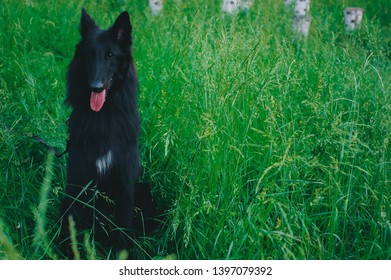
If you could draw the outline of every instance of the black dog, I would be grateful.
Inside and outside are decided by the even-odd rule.
[[[62,226],[60,236],[64,254],[69,257],[73,256],[70,244],[69,215],[73,218],[77,232],[82,237],[77,239],[82,242],[86,235],[99,246],[115,250],[130,249],[132,242],[135,186],[134,182],[140,171],[138,140],[140,125],[136,94],[138,83],[132,55],[132,29],[127,12],[123,12],[116,20],[113,26],[107,30],[101,30],[83,8],[80,28],[81,38],[68,69],[66,103],[73,108],[69,120],[69,132],[67,176],[67,189],[61,207]]]

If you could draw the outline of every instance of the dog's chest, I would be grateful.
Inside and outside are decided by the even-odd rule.
[[[110,149],[109,151],[96,159],[95,163],[97,171],[97,173],[99,176],[103,176],[109,171],[113,164],[114,158],[113,152]]]

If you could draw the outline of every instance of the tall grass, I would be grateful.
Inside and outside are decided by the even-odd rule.
[[[312,27],[307,41],[295,40],[291,33],[292,13],[284,10],[282,1],[258,0],[248,15],[223,17],[220,11],[220,1],[188,1],[178,6],[168,0],[161,16],[154,17],[150,14],[144,1],[105,1],[94,4],[64,1],[33,1],[22,3],[7,1],[0,9],[5,32],[0,34],[0,135],[1,139],[0,214],[0,258],[51,259],[61,258],[53,244],[58,228],[58,206],[65,187],[65,159],[47,158],[46,150],[31,140],[31,133],[41,134],[54,146],[65,147],[67,110],[63,104],[65,89],[65,71],[79,37],[77,30],[81,7],[85,6],[101,26],[108,27],[122,9],[130,11],[134,34],[134,54],[140,82],[139,103],[142,119],[142,131],[140,145],[145,173],[142,179],[154,182],[154,195],[162,212],[160,228],[151,236],[140,238],[132,254],[139,258],[162,257],[173,254],[182,259],[391,259],[390,163],[391,113],[390,90],[390,34],[389,9],[386,1],[356,1],[356,5],[364,7],[366,12],[362,30],[347,36],[343,30],[342,9],[349,4],[342,1],[318,1],[311,6]]]

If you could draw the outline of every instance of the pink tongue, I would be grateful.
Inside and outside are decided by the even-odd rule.
[[[106,90],[104,90],[100,92],[91,92],[90,102],[90,106],[93,111],[97,112],[101,110],[105,101],[106,95]]]

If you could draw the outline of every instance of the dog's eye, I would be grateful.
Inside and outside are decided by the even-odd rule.
[[[106,56],[109,58],[112,58],[113,56],[113,54],[111,50],[109,48],[106,52]]]
[[[96,54],[94,49],[91,49],[89,53],[89,55],[93,60],[95,58]]]

